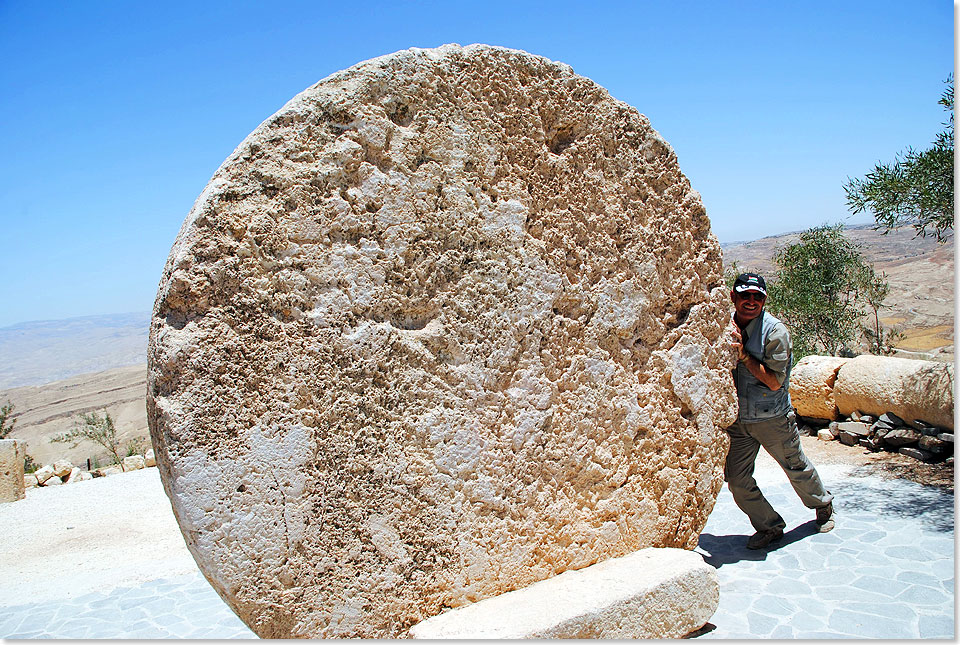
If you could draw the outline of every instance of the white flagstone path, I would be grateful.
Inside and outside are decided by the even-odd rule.
[[[860,475],[850,466],[832,465],[817,467],[828,488],[836,495],[837,528],[828,534],[817,533],[813,512],[802,506],[780,470],[761,461],[756,478],[788,525],[784,538],[769,551],[751,551],[744,547],[752,529],[724,487],[696,550],[719,571],[720,605],[699,639],[955,638],[954,599],[954,495],[907,481]],[[196,568],[182,542],[155,468],[113,477],[124,479],[124,487],[104,479],[51,489],[28,491],[28,500],[0,505],[0,526],[18,526],[0,556],[0,637],[7,639],[32,638],[72,639],[123,638],[239,639],[256,637],[216,594]],[[146,528],[146,552],[128,547],[125,552],[143,560],[125,568],[105,560],[126,558],[122,538],[113,537],[120,546],[113,550],[109,540],[85,550],[62,538],[38,556],[51,525],[60,537],[86,520],[102,521],[96,509],[119,507],[124,510],[124,523],[151,513],[159,524]],[[35,524],[43,509],[52,514],[46,527]],[[77,508],[81,493],[95,510]],[[128,534],[121,526],[109,536]],[[151,564],[149,553],[163,555]],[[22,522],[34,523],[27,531]]]

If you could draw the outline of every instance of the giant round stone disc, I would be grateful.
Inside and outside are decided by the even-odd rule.
[[[693,547],[721,488],[726,426],[736,417],[720,251],[699,197],[679,169],[675,153],[641,114],[563,64],[502,47],[448,45],[434,50],[409,50],[362,63],[327,78],[295,97],[253,132],[218,169],[182,226],[161,279],[150,334],[148,416],[162,478],[188,545],[208,581],[261,637],[396,637],[427,616],[647,546]]]

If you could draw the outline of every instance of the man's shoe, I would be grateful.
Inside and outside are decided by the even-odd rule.
[[[761,549],[766,547],[773,542],[779,540],[783,537],[783,531],[780,529],[760,531],[750,537],[747,543],[747,548],[752,549]]]
[[[819,532],[823,533],[828,532],[835,527],[835,517],[832,502],[827,505],[816,509],[816,523],[819,528]]]

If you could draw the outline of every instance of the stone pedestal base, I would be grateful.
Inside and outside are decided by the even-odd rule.
[[[0,503],[17,501],[25,498],[24,473],[24,463],[26,448],[25,443],[10,439],[0,440]]]
[[[719,601],[719,589],[716,571],[695,552],[669,548],[647,548],[623,557],[610,559],[580,570],[570,571],[527,587],[450,611],[423,621],[410,629],[410,635],[418,639],[458,639],[580,638],[654,639],[682,637],[702,627],[715,612]]]

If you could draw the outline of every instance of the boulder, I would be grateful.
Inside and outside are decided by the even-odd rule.
[[[45,480],[41,486],[47,487],[52,486],[58,486],[64,484],[61,478],[55,475],[53,475]]]
[[[24,475],[24,488],[34,488],[40,485],[39,484],[35,473],[28,473]]]
[[[610,559],[580,570],[570,571],[528,587],[446,612],[415,625],[409,632],[413,638],[435,640],[460,639],[656,639],[681,638],[703,626],[716,610],[719,599],[719,588],[716,570],[697,553],[675,549],[654,549],[648,548],[620,558]]]
[[[953,363],[947,363],[867,355],[863,355],[849,360],[840,367],[834,388],[834,397],[840,413],[848,415],[855,411],[875,415],[891,412],[907,422],[921,420],[930,425],[953,429]]]
[[[261,638],[394,638],[429,616],[646,547],[693,548],[722,486],[727,427],[736,420],[727,289],[723,283],[721,254],[699,196],[681,173],[675,153],[642,115],[562,64],[503,47],[451,45],[434,50],[413,49],[360,64],[309,87],[256,129],[219,168],[184,222],[160,280],[148,348],[148,419],[160,474],[188,545],[212,586]]]
[[[143,456],[139,455],[126,456],[122,461],[122,468],[124,472],[141,469],[145,468],[145,461]]]
[[[113,466],[103,467],[98,469],[94,474],[99,473],[99,476],[108,476],[124,472],[122,466],[118,465],[111,465]]]
[[[66,477],[62,478],[65,484],[71,483],[75,483],[81,480],[81,476],[82,470],[76,467],[73,467]]]
[[[38,481],[38,485],[44,485],[48,479],[54,476],[54,472],[52,466],[46,465],[35,471],[35,475]]]
[[[148,449],[144,456],[144,467],[152,467],[156,466],[155,454],[153,449]]]
[[[74,467],[70,461],[65,459],[55,461],[52,465],[53,474],[62,479],[67,479]]]
[[[0,503],[14,502],[25,498],[24,463],[26,455],[26,446],[24,442],[11,439],[0,439]]]
[[[823,428],[818,431],[817,435],[819,440],[826,441],[831,441],[836,438],[834,434],[831,430],[827,428]]]
[[[792,369],[789,387],[791,401],[798,415],[833,420],[838,419],[838,409],[834,399],[833,390],[839,369],[850,359],[840,357],[818,356],[810,355],[801,359]]]

